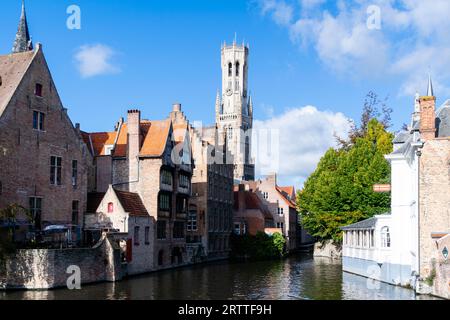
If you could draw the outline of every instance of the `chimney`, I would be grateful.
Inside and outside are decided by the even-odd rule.
[[[139,133],[139,129],[141,121],[141,112],[138,110],[128,110],[127,126],[128,132],[128,147],[127,151],[128,159],[128,167],[129,173],[128,177],[129,181],[135,181],[139,178],[138,175],[138,161],[139,151],[141,147],[141,142],[140,140],[141,136]]]
[[[238,207],[240,211],[246,209],[246,205],[245,196],[246,198],[245,186],[242,184],[240,184],[238,190],[238,195],[237,199],[238,203]]]
[[[435,106],[436,98],[433,96],[423,96],[425,97],[420,97],[419,101],[420,105],[420,129],[421,139],[424,141],[435,139],[436,135],[436,130],[435,121],[436,123]]]
[[[181,104],[179,103],[174,103],[173,106],[173,112],[181,112]]]

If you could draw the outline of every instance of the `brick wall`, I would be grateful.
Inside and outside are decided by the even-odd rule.
[[[431,260],[435,254],[436,244],[430,235],[434,232],[450,232],[450,193],[448,192],[450,189],[450,139],[436,139],[427,141],[423,147],[422,154],[420,161],[420,185],[419,200],[420,212],[419,221],[420,261],[420,277],[425,278],[430,275],[431,267]]]
[[[0,118],[0,181],[2,185],[0,196],[0,209],[13,203],[17,203],[27,208],[29,207],[29,197],[42,197],[42,221],[48,221],[54,223],[70,223],[72,219],[72,201],[79,200],[79,219],[78,223],[82,223],[82,216],[86,208],[88,166],[92,161],[85,145],[77,131],[73,126],[61,102],[47,66],[42,50],[39,48],[30,66],[17,90]],[[62,184],[57,186],[50,184],[50,156],[57,156],[62,158]],[[44,130],[40,131],[33,129],[33,111],[41,112],[45,115]],[[72,186],[72,160],[78,160],[78,182],[76,188]],[[43,96],[39,97],[35,95],[36,82],[43,85]]]

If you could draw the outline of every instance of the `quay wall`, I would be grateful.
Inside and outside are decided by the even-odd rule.
[[[84,284],[105,281],[113,281],[120,280],[122,276],[121,271],[120,250],[115,243],[104,236],[94,248],[45,249],[31,249],[19,250],[7,258],[6,262],[0,273],[0,289],[27,289],[31,290],[48,289],[67,286],[67,281],[73,274],[74,270],[67,272],[70,266],[78,267],[80,271],[80,283]]]

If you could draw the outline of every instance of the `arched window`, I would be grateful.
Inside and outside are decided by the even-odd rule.
[[[245,164],[249,164],[250,162],[250,143],[248,135],[245,139]]]
[[[108,203],[108,209],[107,207],[108,213],[113,213],[114,209],[114,206],[112,202]]]
[[[228,66],[228,76],[231,77],[232,75],[232,69],[233,67],[231,61]]]
[[[236,71],[235,71],[237,78],[239,75],[240,70],[240,66],[239,62],[236,62],[236,66],[234,67],[236,67]]]
[[[381,229],[381,246],[384,247],[390,247],[390,234],[389,227],[386,226]]]
[[[163,265],[164,261],[164,250],[160,250],[158,254],[158,265],[161,266]]]

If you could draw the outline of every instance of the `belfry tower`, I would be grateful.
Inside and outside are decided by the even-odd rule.
[[[249,47],[244,44],[238,46],[235,40],[232,45],[223,44],[221,50],[222,86],[222,93],[217,92],[216,103],[216,122],[221,138],[227,147],[230,156],[228,161],[232,161],[234,165],[234,179],[239,181],[244,180],[254,180],[255,176],[255,169],[251,155],[251,135],[253,119],[253,107],[252,100],[248,92],[248,67]]]

